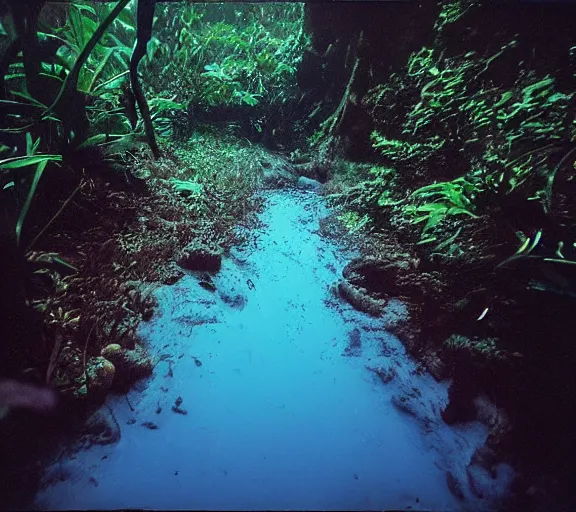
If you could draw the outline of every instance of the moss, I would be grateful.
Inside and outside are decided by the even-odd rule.
[[[462,335],[454,334],[445,340],[444,344],[446,348],[456,351],[465,351],[477,356],[488,359],[506,359],[506,351],[499,349],[499,340],[495,338],[468,337]]]

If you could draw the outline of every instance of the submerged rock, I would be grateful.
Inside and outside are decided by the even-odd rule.
[[[487,440],[487,444],[492,448],[499,446],[505,437],[509,434],[513,427],[511,423],[508,415],[504,409],[491,402],[486,395],[482,394],[473,399],[473,404],[476,410],[476,418],[490,429]]]
[[[323,184],[318,181],[304,176],[300,176],[297,183],[298,187],[307,190],[315,192],[321,192],[323,188]]]
[[[111,362],[114,366],[116,370],[115,375],[114,384],[122,387],[129,386],[141,378],[151,375],[153,370],[153,365],[151,360],[142,348],[137,345],[132,350],[123,348],[117,344],[111,344],[102,349],[101,356]]]
[[[369,294],[378,298],[384,298],[392,296],[408,296],[416,300],[421,300],[425,298],[429,301],[438,300],[443,300],[447,291],[447,285],[441,273],[437,271],[422,272],[418,267],[418,260],[408,254],[395,254],[392,258],[386,259],[369,256],[358,258],[351,261],[343,270],[343,277],[354,286],[366,289]]]
[[[439,382],[449,377],[449,368],[443,360],[439,353],[436,351],[428,350],[422,357],[422,362],[430,374]]]
[[[262,178],[262,184],[264,188],[274,189],[275,188],[282,188],[290,185],[294,185],[297,181],[297,179],[292,168],[289,164],[277,162],[272,163],[268,162],[262,164],[263,171]]]
[[[220,247],[209,247],[208,245],[196,242],[194,242],[183,248],[177,261],[178,265],[187,270],[196,271],[203,271],[216,272],[220,270],[223,251]]]
[[[80,443],[80,447],[87,449],[95,444],[102,445],[112,444],[119,441],[121,437],[121,431],[118,422],[109,408],[105,407],[94,412],[88,419],[81,433]]]
[[[86,371],[87,377],[87,384],[89,393],[101,397],[111,388],[115,374],[115,366],[110,361],[103,357],[102,356],[90,358],[88,362]]]
[[[382,310],[385,305],[385,301],[372,298],[363,290],[352,285],[345,281],[341,281],[338,286],[339,295],[352,305],[355,309],[373,316],[379,316]]]
[[[343,270],[343,277],[353,285],[364,288],[370,292],[383,293],[394,295],[399,294],[399,288],[396,282],[397,278],[402,271],[406,272],[410,267],[409,261],[388,261],[369,256],[352,260]]]

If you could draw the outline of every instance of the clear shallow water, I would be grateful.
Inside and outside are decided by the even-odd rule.
[[[321,198],[309,193],[281,191],[269,193],[262,219],[268,226],[256,232],[255,242],[233,251],[214,280],[216,293],[202,288],[195,276],[187,276],[175,285],[158,289],[159,311],[149,323],[143,323],[140,332],[153,354],[171,356],[157,365],[151,381],[128,394],[133,412],[124,397],[110,397],[108,402],[122,429],[122,439],[115,445],[94,447],[60,463],[73,476],[52,486],[38,496],[36,506],[48,509],[99,508],[224,509],[347,509],[482,510],[490,506],[474,497],[467,485],[465,467],[476,447],[485,442],[486,429],[478,423],[452,428],[441,422],[440,411],[446,401],[447,389],[427,375],[419,376],[400,342],[382,328],[382,319],[372,319],[338,300],[329,290],[351,256],[317,233],[319,219],[327,213]],[[447,469],[460,481],[467,501],[459,502],[446,486]],[[417,412],[415,417],[394,407],[391,398],[408,393]],[[395,368],[396,377],[386,385],[365,365]],[[179,396],[188,415],[176,414],[170,409]],[[361,348],[343,356],[351,340],[360,336]],[[402,304],[392,301],[389,311],[402,313]],[[493,482],[493,494],[498,494],[506,481]],[[146,420],[158,424],[157,431],[140,426]]]

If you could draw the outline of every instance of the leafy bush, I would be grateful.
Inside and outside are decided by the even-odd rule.
[[[156,78],[151,84],[155,91],[171,97],[175,96],[179,102],[221,106],[242,104],[253,106],[260,102],[273,103],[282,102],[295,91],[295,74],[306,39],[303,29],[303,5],[226,5],[222,6],[206,5],[201,8],[196,5],[170,5],[158,6],[158,41],[163,41],[156,45],[152,73]]]
[[[462,230],[462,216],[472,219],[481,214],[502,215],[502,211],[540,208],[540,217],[550,214],[552,201],[552,188],[560,169],[571,164],[566,160],[558,164],[558,153],[567,142],[574,139],[575,117],[570,109],[575,97],[572,91],[560,90],[553,76],[539,76],[533,71],[519,71],[514,87],[499,88],[487,77],[494,63],[505,58],[518,43],[511,39],[499,49],[483,57],[472,51],[447,58],[440,44],[432,48],[424,47],[410,56],[403,70],[392,74],[388,82],[376,85],[362,100],[372,115],[375,128],[371,135],[372,146],[379,152],[382,164],[396,168],[395,199],[403,199],[401,208],[388,200],[391,188],[385,179],[371,187],[365,187],[356,205],[370,205],[374,188],[381,189],[380,210],[358,209],[357,214],[368,213],[377,224],[379,218],[390,217],[390,204],[394,214],[423,225],[419,244],[438,242],[435,251],[451,244]],[[455,22],[477,2],[443,2],[436,30],[440,30]],[[533,217],[518,215],[516,230],[534,232]],[[566,199],[561,196],[556,208],[558,212],[566,212]],[[404,199],[398,190],[419,187]]]
[[[444,345],[448,348],[455,351],[464,351],[476,356],[480,356],[486,359],[506,359],[509,355],[507,352],[498,348],[498,340],[495,338],[470,338],[465,336],[454,334],[444,341]],[[521,355],[514,353],[515,358]]]
[[[477,217],[471,210],[473,206],[472,199],[476,190],[475,186],[462,177],[450,182],[437,183],[419,188],[411,194],[409,199],[414,203],[404,206],[403,211],[404,215],[411,217],[414,224],[425,222],[419,244],[423,244],[436,241],[437,237],[428,235],[445,217],[453,215],[467,215],[471,217]]]

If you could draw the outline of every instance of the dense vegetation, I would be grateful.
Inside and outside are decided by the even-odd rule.
[[[100,399],[113,383],[101,351],[114,344],[136,352],[135,328],[154,310],[150,292],[156,283],[173,283],[182,273],[170,264],[182,248],[194,244],[220,251],[234,245],[254,222],[260,201],[255,193],[267,171],[280,165],[269,150],[283,151],[292,171],[322,181],[342,225],[364,238],[366,280],[355,283],[376,298],[402,297],[410,304],[413,325],[397,330],[407,347],[438,377],[454,376],[446,422],[471,419],[471,398],[481,390],[508,411],[511,421],[492,430],[490,446],[527,466],[526,487],[536,481],[540,463],[551,469],[562,451],[566,469],[575,458],[563,418],[570,417],[572,389],[565,393],[575,354],[570,341],[570,311],[576,291],[575,116],[576,40],[560,37],[553,60],[525,35],[501,29],[492,36],[476,37],[474,24],[491,13],[481,1],[442,1],[434,8],[428,31],[403,60],[399,48],[393,65],[385,69],[377,63],[383,51],[380,30],[368,31],[366,9],[340,19],[299,4],[247,5],[158,4],[153,15],[149,2],[49,3],[40,0],[22,5],[13,0],[0,15],[0,181],[3,292],[0,304],[6,322],[12,322],[1,348],[0,375],[19,375],[26,368],[75,399]],[[127,383],[151,370],[152,363],[139,351]],[[543,449],[521,454],[527,439],[537,439]],[[545,423],[557,424],[547,437],[557,444],[541,440]],[[397,47],[408,47],[398,34]]]
[[[152,264],[155,258],[169,255],[194,239],[224,245],[235,236],[232,227],[250,212],[255,180],[261,171],[258,150],[225,134],[250,135],[255,141],[279,128],[265,117],[272,111],[277,117],[296,96],[295,72],[305,39],[302,23],[303,5],[273,7],[284,21],[272,24],[264,6],[215,6],[210,8],[180,4],[157,5],[155,18],[148,20],[153,32],[145,33],[146,13],[137,12],[137,3],[125,1],[114,4],[33,4],[23,7],[11,3],[2,21],[2,75],[0,107],[2,138],[0,161],[4,214],[2,228],[4,240],[18,252],[25,252],[35,274],[44,276],[53,286],[48,296],[35,299],[35,309],[43,314],[47,322],[72,339],[81,340],[105,338],[109,342],[123,337],[126,326],[119,331],[118,323],[127,322],[115,296],[121,280],[144,279],[157,280],[163,271]],[[147,203],[154,215],[172,223],[176,214],[165,209],[184,208],[191,217],[174,228],[175,236],[151,241],[135,227],[136,210],[134,192],[152,194]],[[98,295],[104,294],[92,314],[73,304],[99,288],[94,280],[103,269],[86,258],[91,248],[104,242],[115,261]],[[4,344],[11,356],[26,360],[26,343]],[[111,238],[102,224],[115,211],[120,214]],[[238,123],[222,117],[225,109],[240,110],[247,109]],[[217,118],[228,125],[217,130],[206,125]],[[144,306],[138,299],[130,312],[140,314]],[[241,154],[251,164],[238,168]],[[81,236],[79,231],[90,231],[90,237]],[[85,383],[85,370],[77,379]],[[52,357],[61,349],[56,343]],[[136,318],[127,325],[133,330]]]
[[[361,126],[372,147],[357,164],[335,156],[330,198],[340,209],[340,218],[351,230],[370,233],[373,243],[368,252],[377,258],[363,265],[364,278],[356,282],[378,297],[404,296],[411,305],[418,332],[399,330],[398,335],[437,377],[453,375],[449,406],[443,414],[447,422],[465,421],[475,416],[472,398],[479,392],[487,393],[510,414],[507,420],[493,427],[489,447],[512,456],[526,472],[523,478],[555,489],[557,504],[561,494],[557,467],[568,468],[575,455],[570,446],[565,419],[573,409],[573,387],[569,376],[576,358],[571,342],[575,255],[574,163],[576,159],[574,102],[575,98],[574,36],[559,22],[562,12],[540,9],[543,20],[528,12],[525,19],[515,18],[515,26],[490,33],[489,18],[509,20],[518,13],[478,2],[440,2],[435,23],[426,42],[382,80],[370,83],[360,101],[360,108],[342,121],[342,127]],[[556,30],[555,46],[544,54],[535,37]],[[342,135],[352,137],[355,131],[347,127]]]

